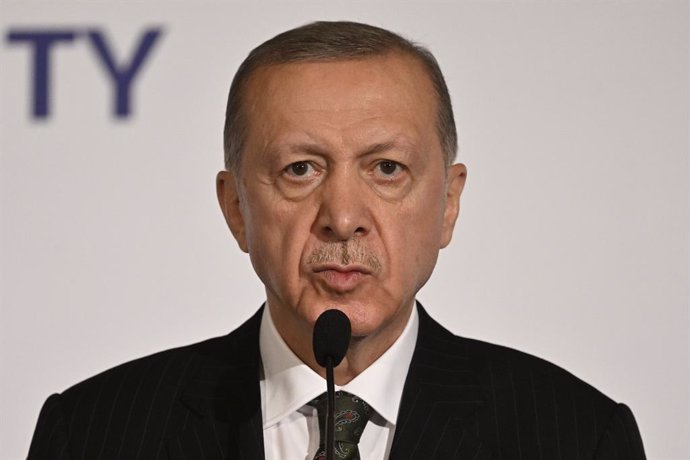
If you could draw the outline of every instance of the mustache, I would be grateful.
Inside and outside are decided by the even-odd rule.
[[[331,263],[346,266],[352,264],[360,264],[366,267],[374,273],[378,273],[381,269],[381,263],[377,254],[359,240],[349,240],[341,242],[333,242],[325,243],[312,251],[307,260],[308,265],[318,265]]]

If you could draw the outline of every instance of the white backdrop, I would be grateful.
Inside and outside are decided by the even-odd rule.
[[[47,396],[106,368],[155,351],[227,333],[250,315],[264,299],[247,257],[236,248],[215,202],[214,174],[222,165],[221,133],[227,88],[237,66],[252,47],[285,29],[318,19],[353,19],[384,26],[431,46],[444,69],[454,102],[461,145],[459,158],[469,169],[460,222],[451,247],[443,251],[436,272],[419,297],[435,317],[458,334],[510,345],[556,362],[634,409],[650,459],[690,459],[689,223],[688,110],[688,5],[684,2],[391,2],[354,2],[76,2],[3,1],[0,5],[0,96],[0,459],[24,458],[41,404]],[[164,30],[131,83],[131,114],[125,118],[113,117],[113,85],[85,31],[95,31],[106,37],[118,63],[127,64],[143,32],[154,27]],[[50,116],[34,118],[32,96],[32,45],[8,39],[10,32],[72,30],[75,39],[50,48]]]

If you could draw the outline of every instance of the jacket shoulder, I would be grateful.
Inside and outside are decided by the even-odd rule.
[[[261,314],[261,310],[249,320],[227,335],[207,339],[195,343],[158,352],[126,362],[106,370],[72,386],[62,393],[63,406],[68,407],[72,405],[77,406],[86,400],[105,397],[104,392],[113,392],[109,395],[113,398],[119,395],[135,395],[139,398],[145,398],[149,392],[175,392],[185,385],[189,377],[202,368],[213,368],[217,366],[230,366],[234,363],[241,365],[257,358],[251,354],[250,344],[256,342],[258,351],[258,340],[251,339],[257,337]]]
[[[436,373],[445,372],[431,378],[439,382],[460,382],[456,386],[462,394],[469,394],[476,409],[476,417],[469,430],[504,458],[511,458],[515,452],[522,452],[524,458],[594,458],[596,453],[608,450],[623,452],[638,452],[633,456],[621,456],[617,458],[640,458],[637,453],[643,452],[634,420],[626,406],[618,404],[593,386],[558,365],[528,353],[504,346],[454,335],[425,314],[421,314],[418,361],[424,362],[424,370],[417,369],[420,381],[427,380]],[[619,441],[629,439],[636,441],[631,444]],[[616,447],[608,449],[607,443]]]
[[[77,406],[93,399],[114,397],[118,394],[130,395],[139,392],[145,393],[158,387],[173,387],[184,383],[185,375],[195,360],[205,348],[221,342],[222,338],[218,337],[197,343],[161,351],[120,364],[92,376],[64,390],[61,395],[63,407],[66,409],[72,406]],[[112,390],[116,391],[112,395],[108,394]]]
[[[555,391],[560,388],[566,389],[575,396],[579,396],[600,404],[613,408],[615,402],[591,385],[569,371],[554,363],[529,353],[504,346],[473,339],[457,337],[458,341],[464,342],[469,352],[473,357],[473,361],[478,371],[485,375],[495,385],[499,384],[508,385],[527,385],[537,391],[549,388]]]
[[[614,408],[615,402],[591,385],[558,365],[532,354],[506,346],[475,339],[458,336],[447,330],[424,313],[424,319],[420,325],[420,333],[426,337],[419,342],[424,344],[426,351],[442,355],[451,361],[470,363],[469,366],[487,388],[495,390],[508,390],[515,391],[520,388],[539,394],[562,390],[572,393],[573,397],[583,398],[598,405],[605,406],[610,410]]]
[[[76,384],[59,394],[54,394],[47,400],[39,417],[29,458],[61,458],[54,451],[48,456],[36,454],[47,449],[46,445],[61,445],[70,454],[81,456],[87,452],[95,458],[157,458],[164,446],[164,440],[184,427],[194,409],[186,406],[181,397],[189,386],[196,387],[201,382],[208,382],[213,387],[222,373],[233,373],[233,366],[241,367],[255,360],[253,343],[258,354],[258,329],[260,312],[230,334],[159,352],[118,365]]]

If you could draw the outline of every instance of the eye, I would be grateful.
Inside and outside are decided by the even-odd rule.
[[[308,162],[304,161],[300,161],[288,165],[285,171],[290,176],[298,178],[302,178],[307,177],[315,172],[314,167]]]
[[[396,176],[401,173],[403,168],[401,164],[397,162],[390,160],[383,160],[376,165],[376,169],[384,176],[388,178],[392,178]]]

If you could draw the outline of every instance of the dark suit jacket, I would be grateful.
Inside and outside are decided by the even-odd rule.
[[[455,336],[429,317],[421,307],[418,341],[403,393],[390,459],[511,459],[616,459],[636,460],[645,458],[639,433],[630,410],[553,364],[515,350]],[[264,457],[259,382],[261,364],[258,341],[260,312],[227,336],[141,358],[106,371],[48,399],[42,408],[29,452],[29,459],[259,459]]]

